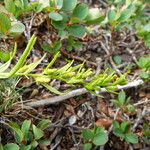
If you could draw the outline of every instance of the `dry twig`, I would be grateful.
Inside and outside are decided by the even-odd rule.
[[[53,98],[43,99],[38,101],[28,102],[24,104],[27,106],[34,107],[38,107],[42,106],[49,105],[64,101],[64,100],[77,96],[85,94],[89,92],[90,91],[88,91],[84,88],[79,88],[81,89],[77,89],[70,92],[64,95],[52,97]],[[117,90],[120,90],[125,89],[133,87],[136,87],[143,84],[144,83],[143,80],[139,79],[140,80],[136,80],[131,82],[126,85],[116,87],[119,89]],[[103,88],[101,88],[101,92],[100,90],[99,95],[100,93],[104,93],[107,92],[107,89]]]

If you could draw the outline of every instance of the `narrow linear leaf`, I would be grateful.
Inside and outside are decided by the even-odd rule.
[[[10,72],[9,75],[9,77],[12,77],[24,64],[32,49],[36,41],[36,38],[34,34],[29,41],[29,42],[24,52],[18,62]]]

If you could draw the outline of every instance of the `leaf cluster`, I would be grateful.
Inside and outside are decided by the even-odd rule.
[[[17,47],[16,45],[15,45],[13,54],[9,61],[4,64],[0,66],[0,79],[5,79],[13,77],[19,77],[23,76],[30,77],[34,78],[36,82],[41,84],[51,91],[57,94],[61,94],[48,84],[49,82],[50,84],[51,79],[57,79],[72,85],[80,85],[86,88],[87,90],[95,92],[95,91],[99,90],[103,87],[107,89],[108,91],[112,91],[116,90],[118,84],[119,85],[123,85],[127,83],[127,81],[124,74],[120,77],[119,77],[114,73],[108,73],[110,72],[106,71],[103,73],[96,76],[92,77],[94,74],[92,70],[83,68],[83,64],[80,64],[76,66],[72,66],[73,62],[73,61],[60,68],[51,68],[54,63],[59,56],[58,52],[53,59],[45,69],[40,73],[36,74],[37,73],[32,73],[34,69],[38,66],[45,56],[38,61],[27,65],[25,64],[26,60],[30,53],[36,41],[36,37],[33,35],[30,40],[25,50],[20,58],[17,63],[9,72],[7,71],[15,54]]]
[[[14,134],[14,135],[16,142],[17,143],[9,143],[3,146],[2,143],[0,146],[1,150],[12,150],[10,149],[17,150],[32,150],[36,148],[39,144],[47,146],[49,145],[49,141],[44,138],[44,130],[50,127],[50,120],[43,120],[39,122],[37,126],[31,123],[31,120],[25,120],[20,127],[18,124],[12,122],[9,124],[8,125]]]
[[[124,140],[129,143],[134,143],[132,144],[138,143],[138,139],[137,135],[132,132],[131,129],[131,123],[126,121],[127,122],[123,122],[120,124],[116,121],[114,121],[113,124],[113,130],[114,134]]]
[[[144,71],[142,72],[141,72],[140,76],[142,76],[140,77],[146,80],[150,80],[150,55],[149,55],[145,57],[141,57],[137,63],[139,67]]]
[[[15,103],[18,98],[19,100],[20,95],[18,91],[16,90],[16,86],[19,81],[17,78],[10,78],[12,79],[0,80],[0,114],[7,111],[12,108],[13,104]]]
[[[130,97],[126,98],[126,93],[123,91],[121,91],[120,93],[119,91],[118,98],[117,100],[112,100],[112,101],[116,107],[122,108],[120,109],[123,111],[129,113],[134,113],[135,111],[135,107],[131,104],[130,103]]]
[[[90,150],[94,147],[92,146],[100,146],[106,144],[108,140],[108,135],[107,131],[102,128],[98,127],[95,127],[95,128],[91,130],[87,129],[84,129],[82,133],[82,134],[84,141],[84,150]]]

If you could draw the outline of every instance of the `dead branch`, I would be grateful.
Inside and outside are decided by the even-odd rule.
[[[25,102],[24,104],[29,107],[37,107],[49,105],[61,102],[70,98],[81,95],[88,93],[90,91],[88,91],[84,88],[79,88],[81,89],[77,89],[70,92],[64,95],[52,97],[53,98],[44,99],[37,101],[27,102],[27,103]],[[136,87],[143,84],[144,83],[143,80],[139,79],[140,80],[136,80],[131,82],[127,84],[122,86],[118,86],[117,89],[118,90],[126,89],[134,87]],[[107,92],[107,89],[103,88],[101,88],[101,92],[100,90],[99,94]]]

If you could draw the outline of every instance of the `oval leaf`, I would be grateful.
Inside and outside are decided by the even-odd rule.
[[[9,143],[11,144],[7,144],[4,146],[4,150],[19,150],[19,146],[17,144]]]
[[[13,23],[11,28],[10,31],[12,33],[21,33],[25,31],[25,28],[24,24],[23,24],[19,22],[14,22],[16,23]]]
[[[34,136],[36,140],[37,140],[43,137],[44,136],[44,132],[40,129],[38,128],[34,125],[32,125]]]
[[[107,143],[108,139],[108,135],[106,131],[102,130],[100,132],[95,135],[93,139],[93,143],[98,146],[103,145],[106,143]]]
[[[73,12],[73,17],[76,17],[82,20],[86,18],[88,14],[88,6],[86,4],[80,3],[82,4],[77,5]]]
[[[134,144],[138,143],[138,138],[135,134],[131,133],[127,133],[129,134],[126,134],[125,139],[127,142]]]
[[[60,14],[55,12],[51,12],[49,15],[49,16],[52,20],[59,21],[63,20],[63,18]]]
[[[65,0],[63,1],[63,5],[62,9],[65,11],[71,11],[75,8],[77,4],[77,0]]]
[[[31,124],[31,120],[25,120],[22,125],[21,130],[23,134],[24,138],[28,135],[28,132]]]
[[[76,37],[81,38],[86,34],[86,30],[84,26],[80,25],[73,25],[69,27],[68,26],[68,31],[72,36]]]

